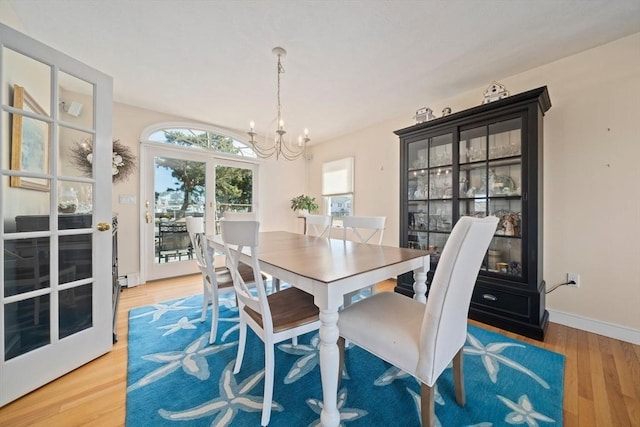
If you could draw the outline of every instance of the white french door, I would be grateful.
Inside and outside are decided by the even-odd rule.
[[[2,249],[2,292],[0,296],[0,407],[105,353],[112,348],[111,233],[111,163],[112,79],[97,71],[0,23],[0,104],[1,108],[0,133],[2,140],[0,179],[0,245]],[[85,158],[74,158],[73,152],[78,150],[82,143],[92,151],[92,162]]]
[[[204,217],[206,235],[217,233],[217,222],[222,212],[230,209],[240,211],[255,211],[256,175],[257,165],[250,163],[216,157],[214,153],[201,150],[180,148],[151,143],[144,143],[141,150],[141,162],[142,168],[141,193],[144,197],[142,207],[142,236],[143,248],[141,252],[142,280],[147,281],[189,274],[198,272],[194,255],[191,251],[185,220],[186,216],[199,216]],[[238,185],[239,180],[244,183],[244,187]]]

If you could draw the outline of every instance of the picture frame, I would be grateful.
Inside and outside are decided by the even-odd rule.
[[[11,160],[11,170],[44,173],[48,173],[49,153],[49,124],[23,115],[14,113],[12,117]],[[13,88],[13,101],[12,105],[14,108],[46,116],[46,112],[22,86],[16,84]],[[15,187],[40,191],[50,191],[50,183],[49,179],[18,176],[10,176],[10,186]]]

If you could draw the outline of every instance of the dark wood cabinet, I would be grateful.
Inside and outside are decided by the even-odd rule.
[[[551,106],[547,88],[543,87],[395,131],[400,139],[400,246],[424,249],[432,253],[431,260],[433,271],[453,226],[461,216],[498,216],[501,220],[483,262],[473,294],[469,314],[470,318],[542,340],[548,319],[548,313],[545,309],[545,283],[542,277],[543,139],[543,116]],[[398,277],[395,291],[413,297],[413,275],[409,273]]]

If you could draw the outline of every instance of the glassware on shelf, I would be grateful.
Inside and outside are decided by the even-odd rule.
[[[75,213],[78,206],[78,199],[77,194],[73,188],[68,188],[62,190],[58,198],[58,212],[61,213],[68,214]]]
[[[424,250],[427,249],[428,239],[428,234],[425,232],[418,234],[418,242],[420,246],[420,249]]]

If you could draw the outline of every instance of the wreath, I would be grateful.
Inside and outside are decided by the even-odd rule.
[[[118,140],[113,140],[112,147],[112,179],[113,183],[124,181],[136,169],[135,162],[135,157],[132,153],[130,148],[124,145]],[[84,175],[89,177],[93,176],[93,141],[89,138],[77,143],[71,148],[70,153],[71,161]]]

